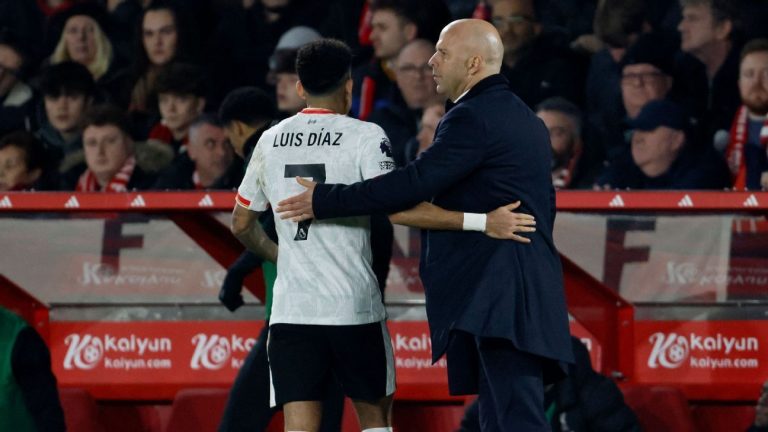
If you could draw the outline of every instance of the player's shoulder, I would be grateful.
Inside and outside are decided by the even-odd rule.
[[[345,116],[343,120],[347,127],[355,130],[358,134],[367,136],[372,135],[384,135],[385,133],[383,129],[378,125],[374,123],[369,122],[351,117]]]

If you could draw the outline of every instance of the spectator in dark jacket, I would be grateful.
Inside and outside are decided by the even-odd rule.
[[[683,18],[678,27],[681,37],[681,49],[683,53],[678,60],[679,74],[686,79],[679,82],[686,84],[685,92],[695,106],[694,116],[702,120],[704,145],[710,148],[713,144],[721,151],[725,148],[727,141],[727,131],[740,104],[739,93],[737,86],[741,45],[738,35],[739,23],[737,3],[731,0],[682,0]]]
[[[189,141],[186,152],[179,154],[168,168],[161,173],[153,189],[183,190],[204,189],[233,189],[239,186],[242,177],[243,169],[242,164],[235,160],[232,146],[227,139],[221,123],[214,115],[202,115],[189,126]]]
[[[404,166],[407,158],[405,151],[406,142],[417,135],[420,117],[424,108],[431,105],[444,103],[444,96],[438,95],[432,73],[432,69],[427,63],[435,51],[434,45],[429,41],[422,39],[416,39],[402,48],[395,63],[396,82],[399,92],[392,97],[402,96],[373,112],[368,121],[375,123],[382,127],[390,140],[392,146],[393,158],[397,166]]]
[[[602,168],[602,164],[589,164],[592,159],[586,156],[588,150],[582,137],[582,114],[578,107],[574,104],[561,97],[554,97],[544,101],[536,107],[537,116],[542,119],[549,132],[553,158],[552,165],[552,178],[553,186],[557,189],[591,189],[596,175]]]
[[[201,115],[206,105],[205,92],[205,82],[206,78],[201,68],[191,64],[181,63],[171,63],[162,68],[158,74],[156,82],[156,89],[158,97],[158,107],[161,117],[160,121],[153,126],[149,133],[148,140],[160,142],[172,147],[175,152],[185,151],[188,141],[188,133],[190,125],[195,119]]]
[[[43,142],[52,161],[57,163],[65,156],[81,149],[82,122],[85,113],[92,104],[95,91],[95,84],[91,75],[85,66],[75,62],[68,61],[46,67],[41,73],[39,79],[39,88],[43,96],[45,116],[37,133],[38,138]]]
[[[14,36],[6,31],[0,31],[0,135],[17,129],[29,129],[33,120],[34,104],[34,93],[31,87],[23,81],[28,61],[21,47]]]
[[[604,188],[631,189],[720,189],[729,186],[730,175],[722,157],[711,148],[707,151],[694,151],[692,145],[687,142],[690,135],[690,120],[682,107],[667,100],[656,100],[648,103],[630,124],[634,130],[631,141],[631,149],[610,166],[597,183]]]
[[[450,21],[450,15],[446,5],[440,0],[423,0],[418,2],[407,0],[371,0],[370,7],[372,31],[370,37],[374,50],[374,57],[370,62],[359,67],[353,73],[353,93],[352,114],[364,121],[375,111],[399,99],[399,91],[395,81],[395,63],[400,50],[408,43],[418,37],[435,43],[439,34],[439,30]]]
[[[635,414],[625,403],[621,391],[610,379],[593,370],[588,351],[580,340],[571,336],[575,362],[569,365],[567,378],[546,388],[545,393],[545,401],[548,419],[553,432],[640,432],[640,426]],[[476,401],[468,407],[458,432],[481,431],[478,405]]]
[[[531,109],[548,97],[560,96],[579,104],[583,99],[584,69],[568,47],[566,38],[558,38],[553,34],[544,32],[537,12],[536,3],[532,0],[495,0],[491,3],[492,7],[491,21],[499,32],[505,49],[501,72],[510,82],[512,89]]]

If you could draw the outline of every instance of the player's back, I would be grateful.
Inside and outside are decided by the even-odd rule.
[[[384,311],[376,279],[371,268],[369,216],[297,223],[276,217],[276,226],[279,239],[278,277],[275,283],[271,323],[319,324],[344,325],[376,322],[384,318]],[[251,163],[256,165],[258,180],[268,201],[273,204],[305,190],[294,180],[297,176],[307,178],[319,183],[325,182],[350,184],[385,173],[393,168],[387,137],[379,126],[323,110],[309,109],[281,122],[263,134],[256,149]]]

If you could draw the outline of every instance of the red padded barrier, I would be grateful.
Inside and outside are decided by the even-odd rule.
[[[691,411],[684,393],[676,387],[666,386],[622,385],[621,388],[626,402],[636,413],[644,431],[661,431],[692,432],[697,431],[693,421]]]
[[[87,432],[104,432],[105,430],[100,420],[100,416],[99,409],[95,401],[88,392],[82,389],[74,388],[59,388],[59,396],[64,413],[66,426],[68,431]]]

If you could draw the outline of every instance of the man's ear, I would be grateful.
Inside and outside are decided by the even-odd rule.
[[[203,97],[198,97],[197,100],[196,112],[199,114],[202,114],[206,104],[206,99]]]
[[[727,19],[715,24],[715,31],[716,37],[720,40],[727,40],[730,36],[733,30],[733,22],[729,19]]]
[[[296,85],[295,83],[297,94],[304,100],[306,100],[307,96],[306,90],[304,88],[300,80],[297,80]]]

